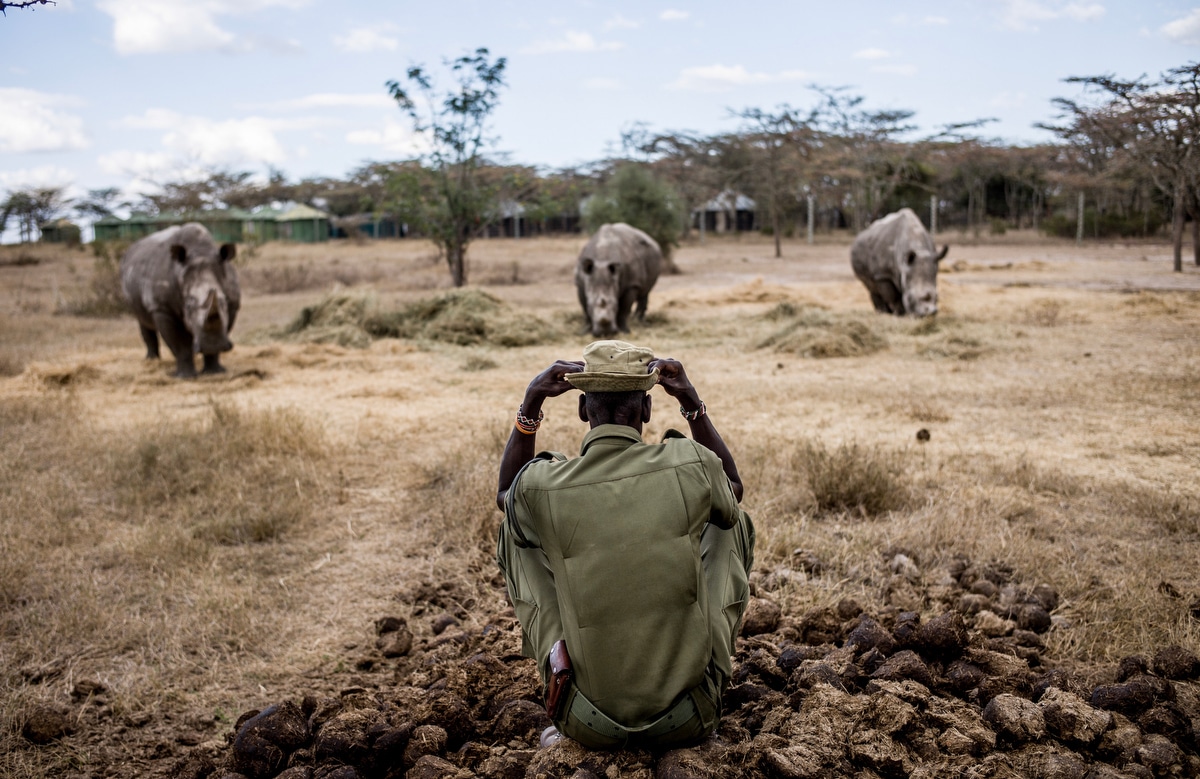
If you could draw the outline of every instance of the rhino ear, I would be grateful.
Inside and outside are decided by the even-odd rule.
[[[235,258],[237,250],[236,244],[232,243],[225,243],[220,246],[219,253],[219,257],[222,262],[226,262]]]
[[[940,253],[936,256],[935,261],[940,261],[945,258],[948,252],[949,247],[948,245],[944,245]]]
[[[187,252],[185,247],[180,244],[174,244],[170,246],[170,255],[174,261],[180,264],[186,264],[187,260]]]

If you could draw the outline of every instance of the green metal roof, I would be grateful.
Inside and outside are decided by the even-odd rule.
[[[324,212],[304,204],[300,204],[290,209],[276,217],[277,221],[292,221],[322,219],[328,219],[329,215]]]

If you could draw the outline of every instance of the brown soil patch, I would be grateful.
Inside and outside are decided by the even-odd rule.
[[[39,247],[37,264],[0,261],[0,758],[0,774],[27,776],[222,775],[228,770],[308,776],[630,776],[1011,775],[1036,776],[1197,775],[1200,701],[1191,658],[1200,652],[1200,422],[1194,410],[1200,397],[1200,269],[1171,274],[1168,246],[1056,243],[1019,236],[966,246],[949,236],[952,260],[967,263],[941,279],[942,314],[924,322],[877,316],[848,268],[848,240],[788,244],[777,260],[767,240],[714,238],[678,251],[681,274],[662,278],[650,299],[650,319],[630,337],[683,360],[747,477],[746,505],[760,529],[755,595],[779,609],[764,608],[738,646],[737,674],[718,737],[692,751],[585,755],[567,745],[535,752],[539,697],[529,661],[517,658],[517,635],[493,561],[495,468],[524,385],[554,358],[576,358],[584,344],[570,272],[582,239],[480,241],[472,246],[471,277],[511,315],[537,317],[549,330],[523,345],[373,335],[361,344],[277,337],[305,308],[342,293],[370,296],[382,311],[404,311],[447,292],[446,270],[427,244],[406,241],[303,247],[267,244],[242,262],[248,291],[224,375],[180,383],[166,360],[147,364],[134,322],[54,314],[91,284],[90,255]],[[795,323],[792,333],[848,333],[860,325],[880,339],[870,353],[822,354],[764,343]],[[575,452],[582,433],[570,398],[550,402],[538,447]],[[648,439],[678,424],[668,400],[657,394]],[[857,500],[882,484],[883,502]]]

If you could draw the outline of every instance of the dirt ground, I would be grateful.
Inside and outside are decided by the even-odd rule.
[[[577,359],[585,343],[571,276],[582,238],[477,241],[470,248],[470,281],[495,299],[477,327],[377,338],[357,320],[324,330],[289,328],[303,309],[339,295],[378,315],[448,293],[448,274],[431,245],[415,241],[243,247],[238,262],[245,297],[223,376],[176,381],[169,359],[148,364],[133,319],[67,315],[94,291],[91,251],[0,246],[0,775],[39,776],[317,776],[1200,776],[1200,413],[1200,266],[1172,274],[1167,244],[1072,244],[1018,233],[983,241],[949,233],[935,321],[877,316],[849,268],[847,235],[786,244],[780,260],[765,239],[712,237],[677,250],[680,274],[661,278],[631,339],[683,361],[744,473],[747,509],[759,528],[754,593],[719,734],[693,751],[588,755],[567,744],[535,752],[540,695],[494,564],[496,466],[526,383],[555,358]],[[549,400],[538,446],[574,454],[584,431],[571,397]],[[647,441],[684,425],[658,390]],[[495,319],[533,335],[512,347],[497,342]]]

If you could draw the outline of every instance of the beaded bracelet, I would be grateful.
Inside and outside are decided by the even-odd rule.
[[[699,406],[696,410],[690,412],[686,410],[681,406],[679,410],[682,416],[689,421],[694,421],[702,416],[706,415],[706,405],[702,399]]]
[[[522,433],[528,435],[532,435],[536,433],[545,417],[544,410],[539,411],[539,415],[537,419],[528,418],[523,415],[523,407],[519,407],[515,420],[515,427]]]

